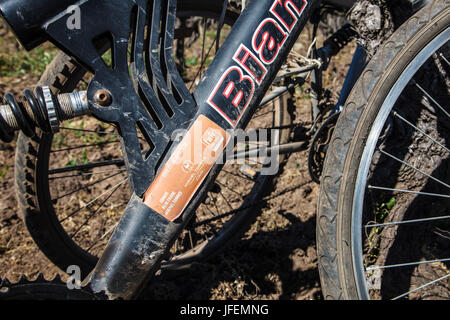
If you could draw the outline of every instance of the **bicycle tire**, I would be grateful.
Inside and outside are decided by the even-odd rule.
[[[390,90],[407,66],[415,59],[419,52],[450,24],[450,1],[436,0],[424,7],[409,19],[382,45],[366,67],[352,91],[337,123],[326,158],[319,195],[316,237],[318,250],[319,270],[323,294],[326,299],[358,299],[367,298],[358,288],[354,264],[356,260],[353,256],[353,250],[356,245],[352,237],[353,209],[354,202],[358,195],[355,190],[357,181],[358,171],[363,162],[362,158],[371,128]]]

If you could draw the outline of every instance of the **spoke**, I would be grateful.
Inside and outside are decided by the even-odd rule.
[[[407,292],[392,299],[393,300],[397,300],[410,294],[436,283],[446,279],[446,278],[450,277],[450,273],[437,279],[427,283],[417,288]]]
[[[107,134],[115,136],[118,136],[118,133],[114,132],[102,131],[98,131],[86,129],[80,129],[65,127],[60,127],[60,129],[65,130],[75,131],[91,133],[102,134]],[[145,142],[147,141],[142,137],[138,136],[138,139]],[[119,142],[121,141],[116,141]]]
[[[93,249],[94,245],[95,246],[109,234],[113,231],[114,231],[118,224],[119,223],[117,223],[113,226],[107,231],[97,240],[88,248],[85,250],[88,252]]]
[[[288,86],[279,87],[266,94],[262,101],[260,103],[257,109],[258,111],[265,107],[266,106],[271,102],[275,100],[275,99],[288,93],[288,90],[291,89],[300,84],[299,80],[294,80],[294,82],[289,84]],[[296,79],[300,79],[302,78],[298,78]],[[304,78],[301,79],[304,80]]]
[[[450,195],[439,194],[433,193],[422,192],[406,190],[390,188],[375,186],[373,186],[369,185],[368,188],[371,189],[376,189],[386,191],[390,191],[415,194],[421,195],[432,196],[447,198],[450,198]]]
[[[450,149],[449,149],[436,140],[419,128],[404,118],[396,112],[394,110],[393,115],[395,116],[412,127],[416,130],[420,132],[427,137],[432,141],[440,146],[450,153]]]
[[[56,201],[73,194],[77,192],[88,188],[94,185],[107,180],[116,176],[120,174],[120,172],[119,172],[102,179],[96,181],[92,183],[75,190],[61,196],[58,196],[58,197],[51,200],[52,202]]]
[[[224,200],[227,204],[230,209],[233,210],[233,208],[227,199],[223,194],[221,190],[220,193],[221,197],[222,196]]]
[[[88,223],[91,218],[95,216],[104,205],[111,197],[120,187],[125,181],[122,181],[120,184],[115,187],[108,197],[105,198],[105,199],[99,206],[85,221],[70,237],[73,239],[73,238],[82,228],[84,226]]]
[[[382,269],[386,269],[403,267],[419,265],[426,264],[434,263],[439,262],[445,262],[450,261],[450,258],[446,258],[444,259],[438,259],[434,260],[420,261],[407,263],[390,265],[382,266],[370,266],[366,268],[366,271],[370,271]]]
[[[263,165],[266,164],[259,159],[262,157],[250,157],[245,159],[247,161],[252,165]]]
[[[233,214],[242,211],[238,209],[235,209],[235,210],[224,213],[218,216],[214,216],[213,218],[209,218],[201,221],[198,221],[194,226],[196,227],[211,223],[212,222],[213,222],[229,216]]]
[[[202,46],[201,59],[202,63],[200,69],[201,72],[202,70],[203,64],[205,51],[206,35],[207,23],[207,19],[205,18],[203,18],[203,29]]]
[[[420,173],[437,182],[448,188],[450,188],[450,185],[449,185],[438,179],[426,173],[419,169],[404,161],[400,159],[381,149],[378,149],[380,152],[393,159],[407,166]]]
[[[213,199],[213,204],[215,208],[216,215],[215,216],[219,215],[219,211],[220,211],[217,206],[217,196],[212,197]]]
[[[202,60],[202,64],[201,62],[200,68],[192,81],[192,82],[189,88],[189,91],[191,91],[193,86],[194,86],[195,82],[200,74],[203,68],[204,64],[209,56],[211,51],[214,46],[215,43],[217,39],[214,39],[214,40],[206,55],[207,56],[203,59]],[[203,51],[202,54],[203,56]]]
[[[236,194],[240,197],[242,197],[242,194],[239,193],[234,190],[226,185],[222,183],[217,180],[216,179],[216,183],[224,187],[232,192]]]
[[[99,162],[95,162],[82,165],[65,167],[63,168],[58,168],[49,170],[48,175],[53,174],[69,172],[76,171],[81,171],[94,168],[107,166],[114,165],[121,166],[125,164],[124,160],[122,159],[114,159],[112,160],[103,161]]]
[[[444,55],[440,52],[439,52],[438,56],[444,60],[449,67],[450,65],[450,63]]]
[[[101,171],[97,172],[85,173],[81,173],[72,175],[60,176],[53,177],[49,177],[48,180],[53,180],[67,178],[85,176],[90,176],[102,174],[106,173],[121,172],[126,172],[126,169],[119,169],[117,170]]]
[[[222,169],[222,172],[224,172],[228,174],[232,175],[236,177],[238,177],[245,180],[252,182],[254,182],[253,180],[245,176],[240,175],[235,173],[230,172],[224,169]]]
[[[64,223],[63,222],[91,205],[106,194],[110,192],[111,192],[111,190],[117,187],[119,187],[129,179],[127,178],[125,179],[116,185],[111,189],[104,192],[100,195],[95,198],[85,205],[76,210],[61,220],[60,219],[60,223]]]
[[[252,120],[257,118],[260,117],[261,117],[268,114],[272,113],[272,111],[267,111],[269,112],[264,112],[259,114],[255,114],[252,118]]]
[[[418,84],[415,82],[414,81],[415,86],[430,100],[443,112],[448,116],[446,117],[450,117],[450,114],[446,111],[445,110],[435,99]]]
[[[207,204],[204,204],[204,206],[207,210],[208,211],[215,217],[217,216],[217,213],[215,213],[211,210]]]
[[[258,146],[269,147],[270,143],[271,142],[267,140],[265,141],[247,141],[246,143],[249,145],[254,145]],[[250,151],[252,150],[248,150],[246,151]],[[238,150],[241,151],[243,150]]]
[[[87,88],[88,84],[89,86],[90,80],[89,81],[83,78],[81,81]]]
[[[100,237],[98,241],[103,239],[109,234],[117,227],[118,223],[118,222],[113,226]]]
[[[262,148],[254,148],[250,149],[244,148],[235,148],[233,153],[226,157],[226,163],[234,164],[236,160],[241,160],[243,159],[254,165],[258,165],[259,164],[264,165],[265,163],[260,159],[262,158],[267,159],[264,156],[259,154],[264,151],[265,154],[269,154],[272,150],[268,145],[261,144]],[[255,145],[255,143],[247,142],[248,146]]]
[[[87,129],[80,129],[65,127],[60,127],[60,129],[65,130],[76,131],[85,132],[101,134],[108,134],[116,136],[118,135],[116,132],[100,131],[91,130]]]
[[[191,248],[191,249],[195,247],[194,246],[192,236],[191,230],[188,230],[189,240]]]
[[[402,221],[396,222],[392,222],[377,224],[372,224],[368,223],[368,224],[364,226],[365,228],[374,227],[378,227],[391,226],[404,224],[422,222],[439,220],[450,219],[450,216],[439,216],[437,217],[432,217],[428,218],[416,219]]]
[[[102,146],[115,143],[119,143],[120,141],[116,140],[118,141],[109,141],[97,143],[86,145],[81,145],[73,147],[68,147],[68,148],[52,150],[51,153],[55,153],[60,152],[69,151],[83,148],[96,147]]]

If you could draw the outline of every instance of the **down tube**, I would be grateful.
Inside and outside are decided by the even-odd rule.
[[[314,9],[319,5],[320,1],[307,0],[251,0],[233,27],[195,91],[194,96],[199,107],[196,119],[202,118],[227,131],[244,127],[264,96],[279,69]],[[171,220],[157,212],[156,208],[148,205],[135,195],[131,199],[120,221],[90,279],[91,286],[96,291],[103,290],[111,298],[133,299],[157,269],[173,243],[190,219],[201,200],[201,196],[220,171],[221,165],[217,164],[211,170],[181,215]],[[161,181],[160,186],[164,186],[166,181]]]

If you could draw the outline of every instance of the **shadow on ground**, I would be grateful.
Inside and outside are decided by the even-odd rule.
[[[173,278],[165,279],[164,275],[156,280],[144,295],[145,299],[198,299],[202,300],[219,298],[234,299],[321,299],[317,259],[315,248],[315,215],[304,221],[289,212],[281,211],[276,213],[289,221],[289,227],[279,230],[267,232],[260,230],[253,234],[251,238],[240,240],[207,263],[197,264],[188,271]]]

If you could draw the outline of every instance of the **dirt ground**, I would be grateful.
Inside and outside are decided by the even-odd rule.
[[[194,265],[189,271],[171,279],[158,278],[148,290],[146,298],[161,299],[283,299],[314,300],[323,298],[321,294],[315,243],[316,207],[319,186],[310,179],[307,167],[307,149],[289,156],[277,181],[272,187],[268,195],[274,195],[297,185],[302,186],[269,200],[262,210],[261,214],[242,239],[208,262]],[[0,277],[6,277],[12,281],[17,281],[22,273],[33,280],[41,272],[49,280],[57,274],[65,274],[50,262],[34,243],[19,216],[14,187],[14,161],[15,143],[5,144],[0,142]],[[34,86],[39,78],[38,71],[34,73],[27,72],[11,75],[5,73],[0,78],[0,96],[9,91],[19,93],[25,88]],[[331,76],[324,78],[328,88],[335,92],[331,99],[336,101],[339,85],[342,81],[351,57],[351,46],[342,57],[333,61],[329,68]],[[21,50],[10,34],[3,36],[0,46],[0,54],[2,58],[18,56]],[[296,111],[296,120],[309,120],[309,106],[307,98],[297,98]],[[7,67],[5,61],[0,60],[0,70]]]

